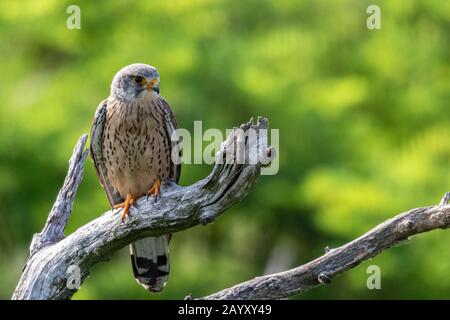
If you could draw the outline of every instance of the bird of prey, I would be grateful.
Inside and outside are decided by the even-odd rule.
[[[163,179],[171,179],[177,183],[180,175],[180,164],[172,159],[172,151],[177,145],[172,142],[171,135],[177,126],[175,116],[166,100],[159,93],[160,78],[157,69],[147,64],[132,64],[121,69],[113,78],[110,95],[107,99],[101,102],[96,111],[91,131],[90,155],[93,160],[99,180],[105,191],[111,206],[116,209],[122,209],[121,219],[125,220],[130,208],[138,198],[145,195],[156,198],[160,192],[160,184]],[[168,245],[171,235],[164,235],[159,237],[151,237],[134,242],[130,247],[133,272],[137,282],[149,291],[158,292],[163,289],[168,279],[169,268]]]

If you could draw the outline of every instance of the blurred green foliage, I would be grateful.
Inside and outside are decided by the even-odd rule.
[[[275,269],[298,265],[322,254],[325,246],[335,247],[355,238],[382,221],[409,208],[437,203],[444,192],[450,190],[450,90],[449,40],[450,2],[437,0],[368,1],[364,0],[325,1],[261,0],[76,1],[11,1],[0,1],[0,205],[0,298],[9,298],[19,277],[32,235],[41,229],[66,172],[68,159],[78,136],[89,131],[96,105],[109,94],[109,86],[114,73],[125,65],[136,62],[150,63],[161,72],[161,91],[171,104],[182,127],[192,130],[194,120],[202,120],[204,128],[230,128],[258,115],[268,116],[272,128],[280,128],[280,169],[278,175],[262,177],[249,196],[210,226],[193,229],[174,235],[171,245],[171,278],[163,294],[149,294],[133,280],[127,247],[115,254],[110,262],[97,265],[74,298],[123,298],[162,299],[204,295],[264,273],[269,260],[279,262]],[[435,231],[421,236],[404,246],[394,248],[338,278],[329,286],[317,288],[295,298],[450,298],[450,232]],[[109,208],[89,160],[67,232],[71,232]],[[189,184],[206,175],[212,167],[205,165],[184,165],[180,184]],[[366,269],[369,264],[379,264],[382,274],[382,290],[368,290]],[[371,3],[381,6],[382,30],[368,30],[366,9]],[[66,29],[66,7],[77,3],[81,8],[81,30]],[[280,248],[284,248],[284,259],[277,259]]]

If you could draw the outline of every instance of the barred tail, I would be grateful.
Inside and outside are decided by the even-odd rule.
[[[169,271],[169,250],[168,246],[170,235],[165,235],[158,237],[150,237],[135,242],[130,245],[131,258],[134,276],[138,283],[151,292],[158,292],[162,291],[168,279]]]

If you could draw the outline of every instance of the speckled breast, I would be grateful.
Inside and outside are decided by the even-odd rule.
[[[166,129],[162,112],[155,101],[138,100],[130,103],[122,102],[111,98],[107,104],[107,112],[103,143],[103,151],[109,179],[116,190],[124,197],[128,194],[138,197],[147,193],[156,178],[165,179],[170,173],[170,141]]]

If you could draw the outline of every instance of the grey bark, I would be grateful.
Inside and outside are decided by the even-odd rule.
[[[185,187],[179,186],[168,180],[162,182],[161,193],[156,202],[151,198],[141,197],[130,210],[126,223],[121,223],[119,211],[108,211],[98,218],[83,226],[64,239],[63,231],[69,219],[77,189],[82,178],[86,153],[85,149],[86,135],[80,138],[72,156],[67,176],[42,232],[34,236],[30,249],[30,255],[12,298],[17,299],[69,299],[77,291],[68,281],[74,269],[79,270],[81,284],[88,275],[90,268],[99,261],[106,260],[115,251],[139,239],[181,231],[199,224],[208,224],[227,209],[246,196],[260,174],[261,167],[269,164],[276,152],[267,143],[268,120],[260,117],[255,125],[251,120],[233,131],[222,145],[216,156],[216,163],[208,177],[190,186]],[[254,139],[244,137],[251,132],[256,133]]]
[[[250,121],[231,133],[217,155],[215,166],[208,177],[190,186],[182,187],[168,181],[163,182],[160,197],[157,202],[147,201],[146,197],[139,199],[135,207],[131,207],[130,214],[125,224],[120,222],[120,211],[108,211],[98,218],[80,228],[65,238],[63,233],[71,213],[74,199],[83,175],[86,153],[84,149],[87,137],[81,137],[76,146],[71,159],[67,176],[42,232],[34,236],[30,248],[30,256],[23,271],[22,276],[13,295],[12,299],[70,299],[77,289],[67,285],[70,275],[71,266],[76,266],[80,272],[80,284],[89,274],[90,268],[98,262],[107,260],[112,253],[138,239],[181,231],[199,224],[210,223],[228,208],[245,197],[259,176],[261,167],[269,164],[275,155],[275,150],[267,145],[267,120],[261,117],[255,125]],[[200,299],[279,299],[308,290],[320,284],[330,283],[333,277],[357,266],[362,262],[399,243],[408,240],[410,236],[435,229],[444,229],[450,226],[450,193],[446,193],[439,205],[412,209],[382,223],[362,236],[338,248],[328,249],[322,257],[291,270],[255,278]],[[257,139],[242,139],[241,132],[247,132],[252,128],[260,132]],[[245,159],[253,160],[240,164],[235,162],[237,150],[244,150]]]
[[[444,229],[450,227],[450,207],[448,203],[450,198],[450,192],[447,192],[438,205],[413,209],[398,215],[380,224],[362,236],[340,247],[333,249],[326,248],[326,254],[310,262],[296,268],[286,271],[256,278],[208,296],[201,299],[281,299],[310,289],[321,284],[328,284],[336,276],[359,265],[360,263],[377,255],[386,249],[409,240],[410,236],[436,229]]]

